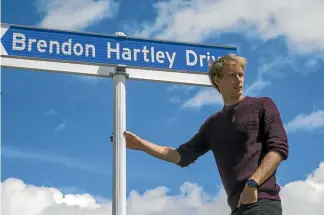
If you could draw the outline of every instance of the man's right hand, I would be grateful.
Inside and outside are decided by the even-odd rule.
[[[143,139],[142,139],[133,133],[129,132],[130,131],[125,131],[124,134],[125,139],[126,143],[126,148],[136,150],[143,150],[144,148],[144,143]],[[113,142],[113,135],[111,135],[110,138],[111,142]]]
[[[126,142],[126,146],[128,149],[139,150],[144,150],[144,140],[139,137],[133,133],[128,131],[125,131],[124,134]]]
[[[157,145],[150,142],[139,137],[133,133],[128,131],[124,131],[124,135],[126,143],[126,148],[136,150],[140,150],[145,152],[157,158],[170,162],[175,163],[177,164],[180,160],[180,155],[176,149],[164,146]],[[110,138],[112,143],[113,141],[113,134]]]

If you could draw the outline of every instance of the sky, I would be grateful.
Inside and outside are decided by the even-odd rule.
[[[270,96],[278,107],[289,138],[290,157],[280,165],[277,174],[278,183],[282,186],[281,195],[283,203],[284,215],[324,215],[324,84],[324,27],[324,2],[316,0],[271,0],[182,0],[148,1],[112,0],[1,0],[1,22],[6,23],[87,32],[111,34],[122,30],[126,35],[150,39],[165,39],[174,41],[238,46],[240,54],[248,59],[245,77],[245,94],[251,96]],[[12,69],[1,69],[1,209],[3,215],[75,215],[111,215],[112,175],[112,146],[108,138],[112,134],[113,92],[111,79]],[[226,196],[212,154],[208,153],[188,168],[181,168],[154,158],[142,152],[127,150],[127,212],[133,215],[164,215],[172,213],[181,215],[228,214],[229,208],[226,203]],[[127,80],[127,129],[156,144],[176,147],[191,138],[208,116],[220,110],[223,104],[220,95],[213,88],[199,87],[133,80]]]

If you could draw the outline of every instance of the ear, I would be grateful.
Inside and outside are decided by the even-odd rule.
[[[213,82],[214,80],[214,83],[217,87],[220,91],[220,84],[219,80],[220,82],[219,78],[215,77],[214,76]]]
[[[218,85],[219,85],[219,81],[220,81],[218,77],[214,77],[213,81]]]

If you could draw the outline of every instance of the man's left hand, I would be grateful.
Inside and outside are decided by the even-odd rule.
[[[250,187],[246,185],[240,196],[239,202],[238,203],[238,207],[239,207],[244,204],[251,204],[257,202],[258,194],[257,188]]]

